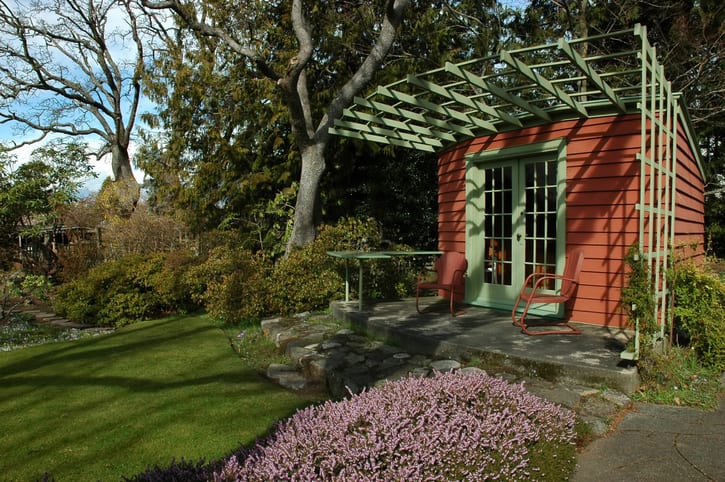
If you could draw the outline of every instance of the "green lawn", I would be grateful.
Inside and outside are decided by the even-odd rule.
[[[264,434],[276,420],[287,417],[309,402],[268,382],[234,352],[226,335],[205,316],[184,316],[137,324],[119,330],[113,334],[72,342],[54,343],[0,354],[0,480],[34,481],[48,471],[58,482],[72,481],[119,480],[122,475],[130,476],[142,471],[149,465],[166,465],[174,458],[196,459],[220,457]]]

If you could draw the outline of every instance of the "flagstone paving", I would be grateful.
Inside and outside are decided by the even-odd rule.
[[[290,364],[271,364],[267,371],[268,378],[291,390],[326,391],[333,399],[339,399],[386,382],[408,376],[427,376],[435,372],[446,372],[452,370],[486,370],[489,374],[503,378],[512,383],[523,383],[527,390],[577,412],[581,420],[589,426],[592,435],[600,436],[608,432],[620,413],[633,404],[628,396],[614,389],[577,383],[549,381],[532,375],[524,375],[506,366],[486,366],[453,357],[440,358],[412,352],[395,345],[371,338],[344,327],[327,315],[302,315],[293,320],[278,318],[264,320],[261,325],[265,336],[274,341],[278,348],[290,358]]]

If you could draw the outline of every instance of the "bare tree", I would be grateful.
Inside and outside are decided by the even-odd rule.
[[[302,246],[315,239],[320,200],[319,191],[320,181],[325,170],[325,151],[329,141],[329,129],[334,121],[373,77],[375,71],[381,67],[396,37],[396,34],[411,0],[385,0],[382,17],[377,23],[373,32],[367,32],[367,36],[374,36],[367,54],[363,56],[359,67],[343,82],[335,82],[338,88],[322,113],[316,117],[309,92],[316,87],[308,85],[306,70],[313,61],[317,45],[303,0],[291,0],[290,24],[277,27],[290,29],[290,36],[296,38],[297,48],[294,56],[271,55],[275,48],[264,43],[264,35],[255,37],[249,26],[229,26],[212,19],[213,2],[189,0],[141,0],[146,7],[159,10],[170,10],[180,17],[187,26],[198,33],[218,38],[255,68],[255,75],[266,78],[276,84],[288,110],[293,134],[301,156],[301,166],[299,190],[296,202],[294,224],[287,251],[297,246]],[[323,7],[318,5],[313,8],[334,8],[334,4]],[[364,39],[351,39],[351,42],[364,42]],[[280,63],[281,58],[291,59],[284,64]]]
[[[0,123],[14,126],[21,141],[12,141],[11,149],[38,142],[52,134],[99,137],[103,144],[94,154],[99,157],[110,154],[114,181],[121,181],[132,190],[139,191],[132,171],[129,153],[129,147],[141,96],[141,78],[143,74],[144,50],[137,13],[130,0],[38,0],[30,2],[15,0],[0,0]]]

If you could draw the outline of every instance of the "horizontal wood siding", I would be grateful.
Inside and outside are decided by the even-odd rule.
[[[688,143],[686,135],[681,126],[678,133],[676,196],[675,246],[677,259],[690,258],[703,259],[705,250],[704,215],[704,180],[699,168],[694,154]]]
[[[624,326],[626,321],[619,307],[621,289],[625,281],[625,270],[623,259],[629,248],[638,238],[638,213],[634,206],[639,200],[639,163],[636,158],[640,145],[640,116],[618,116],[612,117],[563,122],[478,138],[459,145],[454,149],[444,152],[439,158],[439,249],[465,252],[465,155],[472,153],[563,138],[567,138],[567,251],[583,247],[586,258],[577,297],[569,308],[572,321],[611,326],[616,328]]]
[[[623,260],[631,245],[638,241],[639,213],[635,207],[639,200],[640,164],[636,157],[640,147],[640,117],[632,115],[563,122],[473,139],[441,154],[439,158],[439,249],[465,252],[466,230],[465,210],[466,154],[563,138],[567,139],[567,182],[566,195],[567,251],[582,247],[586,256],[581,283],[575,300],[569,308],[572,321],[623,328],[627,321],[620,308],[621,291],[626,281],[626,267]],[[678,137],[675,228],[678,257],[702,257],[704,250],[704,187],[702,175],[682,127]]]
[[[448,151],[439,157],[438,168],[439,187],[438,204],[439,215],[438,220],[438,249],[442,251],[453,251],[465,253],[465,176],[466,172],[465,165],[465,148],[460,148]]]

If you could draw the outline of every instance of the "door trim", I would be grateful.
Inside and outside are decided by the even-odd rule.
[[[480,197],[481,186],[476,186],[475,175],[479,170],[510,162],[514,170],[521,169],[525,161],[541,157],[552,157],[557,163],[557,227],[556,272],[562,272],[565,263],[566,243],[566,156],[567,142],[566,137],[542,142],[507,147],[468,154],[466,158],[466,255],[469,262],[469,278],[466,283],[467,289],[465,301],[472,304],[502,309],[511,309],[521,286],[513,286],[511,291],[495,290],[495,295],[484,287],[483,269],[475,270],[476,264],[484,258],[480,251],[484,248],[479,246],[482,226],[482,214],[476,210],[476,202]],[[558,317],[563,316],[563,306],[556,305],[556,312],[552,312],[551,307],[533,308],[531,313]],[[514,199],[514,210],[522,210],[521,199]]]

